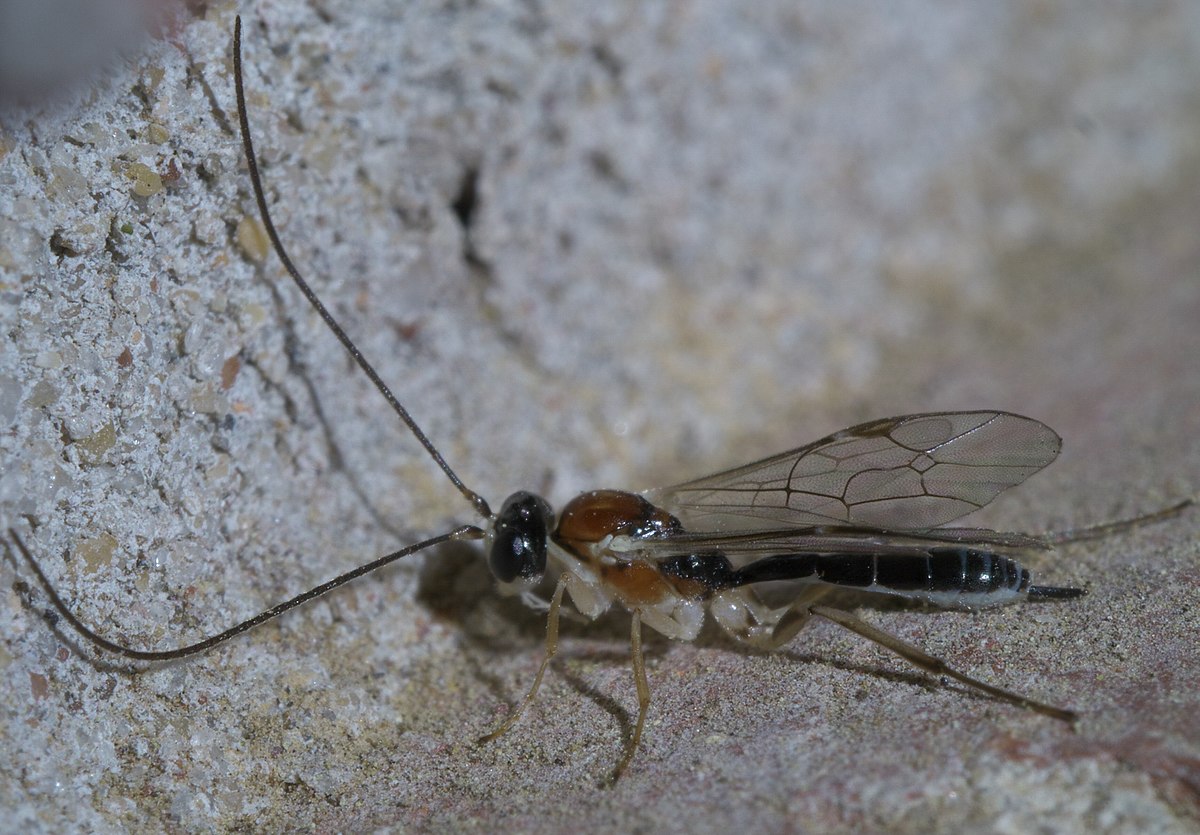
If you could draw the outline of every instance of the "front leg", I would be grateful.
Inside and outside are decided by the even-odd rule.
[[[538,670],[533,683],[523,700],[517,705],[507,719],[498,727],[478,740],[479,744],[489,742],[504,734],[513,727],[534,699],[542,681],[545,673],[558,648],[558,634],[559,614],[569,575],[564,574],[557,583],[548,611],[544,658]]]

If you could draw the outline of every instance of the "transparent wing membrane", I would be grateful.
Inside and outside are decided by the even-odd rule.
[[[892,530],[923,530],[945,524],[988,504],[1001,492],[1020,483],[1055,459],[1061,447],[1059,435],[1039,421],[1006,412],[976,411],[917,414],[875,421],[838,432],[812,444],[724,472],[647,493],[648,499],[676,515],[686,526],[703,530],[732,531],[763,526],[764,521],[785,525],[861,525]]]
[[[931,548],[954,546],[974,547],[1016,556],[1036,552],[1054,552],[1055,546],[1042,537],[974,528],[949,528],[910,532],[839,526],[756,531],[708,532],[685,531],[658,538],[638,539],[630,549],[647,558],[659,559],[718,550],[734,564],[768,554],[833,552],[869,555],[906,555],[927,554]]]

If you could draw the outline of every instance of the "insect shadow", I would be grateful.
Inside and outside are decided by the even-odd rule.
[[[622,775],[638,749],[650,703],[642,624],[671,639],[695,640],[709,616],[730,638],[753,649],[778,652],[814,618],[830,621],[897,654],[937,680],[951,680],[982,695],[1065,722],[1076,720],[1075,712],[977,679],[853,614],[834,594],[838,590],[908,599],[933,607],[976,609],[1031,600],[1062,601],[1083,597],[1085,589],[1035,584],[1026,561],[1054,556],[1059,545],[1123,533],[1138,525],[1165,519],[1192,505],[1191,500],[1136,518],[1058,534],[1033,535],[944,525],[977,510],[1051,463],[1060,452],[1061,438],[1038,420],[998,410],[936,412],[887,418],[858,425],[781,454],[692,481],[650,491],[594,490],[575,497],[556,514],[545,499],[524,490],[511,494],[497,512],[457,474],[302,277],[273,224],[245,107],[240,17],[234,28],[233,61],[238,118],[253,194],[274,251],[295,284],[410,432],[480,519],[384,555],[200,641],[170,649],[141,649],[106,637],[74,615],[14,528],[4,546],[13,560],[12,545],[33,572],[57,615],[92,647],[138,662],[174,661],[206,651],[383,566],[427,549],[483,541],[492,577],[501,591],[546,614],[544,658],[526,695],[483,743],[510,731],[532,701],[558,648],[561,615],[595,621],[616,605],[630,613],[629,642],[638,707],[611,780]]]

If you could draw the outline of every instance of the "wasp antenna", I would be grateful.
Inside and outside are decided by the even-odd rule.
[[[393,410],[452,483],[482,517],[490,518],[492,514],[487,502],[460,479],[406,409],[382,380],[376,370],[338,323],[303,277],[283,245],[270,213],[252,140],[245,97],[241,41],[241,17],[235,17],[233,61],[238,120],[252,188],[262,222],[274,250],[285,269],[302,294],[368,377]]]
[[[30,567],[55,608],[77,633],[101,649],[139,661],[164,661],[182,658],[203,652],[351,581],[402,558],[450,540],[482,538],[485,533],[475,525],[464,525],[449,532],[411,545],[340,575],[210,637],[197,642],[170,650],[141,650],[117,643],[104,637],[82,622],[65,603],[15,530],[9,528],[7,532]],[[10,550],[6,540],[5,551]]]
[[[1041,539],[1052,545],[1065,544],[1104,538],[1123,533],[1148,525],[1171,519],[1197,504],[1196,498],[1187,498],[1163,509],[1133,517],[1086,527],[1044,534]]]

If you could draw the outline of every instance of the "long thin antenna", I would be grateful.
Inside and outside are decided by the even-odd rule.
[[[1196,504],[1196,498],[1187,498],[1167,508],[1135,517],[1091,526],[1044,534],[1040,538],[1053,545],[1066,544],[1103,538],[1122,533],[1172,518]]]
[[[244,92],[241,39],[241,19],[238,15],[235,20],[233,62],[239,124],[252,187],[262,221],[275,252],[286,270],[301,292],[399,417],[453,484],[482,517],[491,518],[491,511],[485,499],[465,485],[404,407],[382,380],[374,368],[340,326],[302,276],[285,249],[270,214],[251,137]]]
[[[199,653],[279,616],[289,610],[390,563],[424,549],[455,539],[478,539],[486,534],[475,525],[464,525],[454,530],[409,546],[351,570],[208,638],[189,645],[169,650],[141,650],[121,645],[103,637],[82,622],[66,605],[16,532],[10,527],[8,533],[35,574],[56,610],[77,632],[102,649],[140,661],[162,661],[182,658]],[[10,550],[5,540],[5,551]]]

